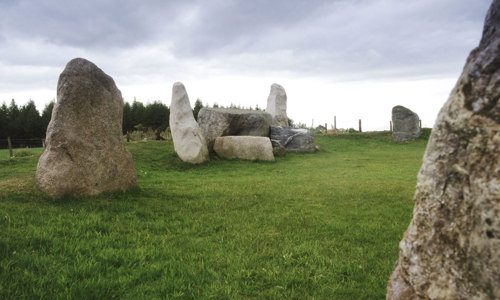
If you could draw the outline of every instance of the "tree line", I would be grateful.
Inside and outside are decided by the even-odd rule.
[[[28,101],[25,105],[18,106],[13,98],[8,106],[5,102],[0,106],[0,139],[4,141],[8,137],[14,140],[45,139],[46,130],[51,118],[52,112],[55,102],[53,101],[46,105],[41,114],[37,109],[33,100]],[[133,131],[140,127],[164,130],[168,127],[169,119],[169,108],[165,105],[157,101],[146,105],[138,101],[134,100],[132,104],[125,102],[123,108],[123,122],[122,126],[124,135],[128,131]]]
[[[47,127],[50,121],[52,112],[54,105],[54,100],[46,105],[41,113],[37,109],[33,100],[28,101],[25,105],[18,106],[13,98],[8,106],[5,102],[0,106],[0,140],[6,140],[8,136],[12,139],[22,140],[35,139],[44,139]],[[128,131],[140,130],[146,128],[163,131],[169,126],[169,115],[170,111],[169,107],[158,101],[144,105],[143,103],[135,100],[132,103],[124,102],[123,111],[123,121],[122,126],[124,135]],[[201,100],[197,99],[193,108],[193,114],[196,120],[200,110],[204,107]],[[242,108],[231,104],[230,108]],[[215,103],[212,107],[223,107]],[[260,110],[257,105],[256,109]]]
[[[7,139],[8,136],[12,139],[41,139],[45,137],[46,129],[51,118],[52,110],[55,102],[53,101],[46,105],[41,114],[38,111],[33,100],[27,101],[29,102],[20,107],[16,104],[13,98],[8,106],[7,106],[5,102],[0,106],[0,139]]]

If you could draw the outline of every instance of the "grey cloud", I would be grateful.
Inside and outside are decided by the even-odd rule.
[[[156,27],[172,18],[178,6],[182,6],[182,1],[135,1],[131,0],[117,1],[101,1],[97,0],[75,1],[40,0],[20,0],[0,3],[0,25],[4,34],[6,34],[11,38],[18,38],[39,39],[45,42],[66,46],[71,46],[87,48],[99,48],[132,47],[155,38],[157,32]]]
[[[63,67],[68,60],[77,56],[98,57],[114,66],[132,66],[129,72],[137,76],[151,74],[155,67],[161,72],[172,69],[172,61],[176,59],[175,70],[181,70],[180,63],[204,64],[220,71],[253,74],[276,72],[294,73],[300,76],[319,75],[354,79],[366,77],[423,76],[435,76],[458,73],[457,66],[462,66],[468,52],[478,43],[489,0],[416,0],[412,1],[390,0],[315,0],[311,1],[289,0],[248,0],[138,1],[131,0],[115,1],[92,0],[80,1],[34,0],[5,1],[0,2],[0,61],[5,65],[39,65]],[[140,55],[130,49],[162,49],[152,52],[154,55]],[[162,59],[162,55],[173,56],[173,59]],[[126,62],[134,59],[141,60],[130,64]],[[128,52],[136,55],[127,57]]]
[[[389,0],[385,1],[327,1],[310,4],[309,2],[296,2],[289,6],[275,5],[259,6],[262,2],[247,1],[244,5],[230,7],[224,6],[215,6],[201,10],[200,22],[190,29],[189,34],[175,37],[176,55],[183,57],[188,56],[205,57],[209,59],[246,53],[264,57],[268,53],[290,50],[293,54],[291,60],[283,65],[276,65],[277,60],[266,61],[267,67],[288,70],[294,66],[298,72],[336,73],[381,70],[391,69],[395,75],[409,75],[414,69],[420,72],[437,71],[448,74],[456,72],[457,61],[463,62],[467,54],[478,42],[484,17],[489,1],[485,0],[435,0],[406,1]]]

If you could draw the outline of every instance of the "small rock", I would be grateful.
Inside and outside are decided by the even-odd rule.
[[[273,148],[273,153],[276,158],[276,156],[280,157],[284,157],[286,154],[286,149],[283,147],[277,147]]]

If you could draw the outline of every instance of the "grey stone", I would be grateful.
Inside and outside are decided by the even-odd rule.
[[[288,126],[287,107],[287,96],[285,91],[283,87],[276,83],[272,84],[270,93],[267,100],[267,106],[266,110],[272,117],[272,121],[271,125],[276,126]]]
[[[125,148],[122,135],[123,100],[120,92],[111,77],[107,75],[93,63],[81,58],[77,58],[70,61],[60,75],[57,88],[57,99],[46,134],[46,147],[39,160],[35,178],[38,187],[43,191],[52,196],[75,195],[94,195],[104,192],[124,190],[137,185],[137,177],[134,163],[131,155]]]
[[[269,138],[265,137],[249,136],[225,136],[223,137],[216,137],[214,144],[214,150],[217,155],[223,158],[230,159],[254,160],[267,161],[275,161],[273,154],[272,146]]]
[[[209,151],[213,151],[213,145],[216,138],[222,136],[269,136],[269,130],[272,118],[270,114],[262,111],[224,108],[202,108],[199,113],[198,118],[198,122],[207,141],[207,144]]]
[[[311,153],[315,152],[316,146],[315,148],[314,136],[312,132],[306,129],[299,128],[295,128],[288,126],[271,126],[271,130],[270,137],[272,144],[274,148],[284,148],[288,151],[293,152],[306,152]]]
[[[500,100],[500,14],[500,0],[494,0],[489,10],[480,44],[468,57],[464,70],[450,96],[438,115],[423,160],[423,164],[418,176],[413,218],[399,245],[400,253],[388,285],[387,299],[500,299]]]
[[[275,157],[278,156],[278,157],[282,157],[286,156],[286,149],[283,147],[273,147],[273,153]]]
[[[209,154],[203,133],[198,124],[194,118],[186,89],[182,83],[178,82],[173,85],[169,121],[175,150],[179,157],[185,162],[196,164],[202,163],[209,160]]]
[[[392,114],[393,130],[392,134],[393,140],[399,142],[410,141],[419,137],[420,137],[421,133],[419,123],[420,120],[418,115],[412,111],[402,106],[395,106],[392,110]]]

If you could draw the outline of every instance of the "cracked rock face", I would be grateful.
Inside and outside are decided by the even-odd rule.
[[[69,62],[59,78],[57,89],[57,99],[46,134],[46,147],[38,162],[35,179],[39,188],[51,196],[76,195],[94,195],[104,192],[124,190],[137,185],[137,178],[135,166],[130,153],[125,149],[122,136],[122,126],[123,102],[121,94],[111,77],[107,75],[93,63],[81,58],[76,58]]]
[[[498,100],[500,96],[500,0],[494,0],[489,10],[480,44],[470,55],[456,86],[439,114],[430,138],[418,178],[413,218],[400,244],[400,255],[388,285],[387,299],[500,299],[500,104]]]
[[[185,162],[196,164],[202,163],[209,160],[209,154],[203,132],[194,118],[186,90],[183,84],[177,81],[173,86],[169,121],[175,150],[179,157]]]
[[[314,140],[314,136],[312,132],[306,129],[299,128],[295,128],[288,126],[271,126],[270,133],[270,137],[272,144],[273,148],[280,149],[285,149],[290,152],[298,152],[311,153],[315,152],[316,147]]]

